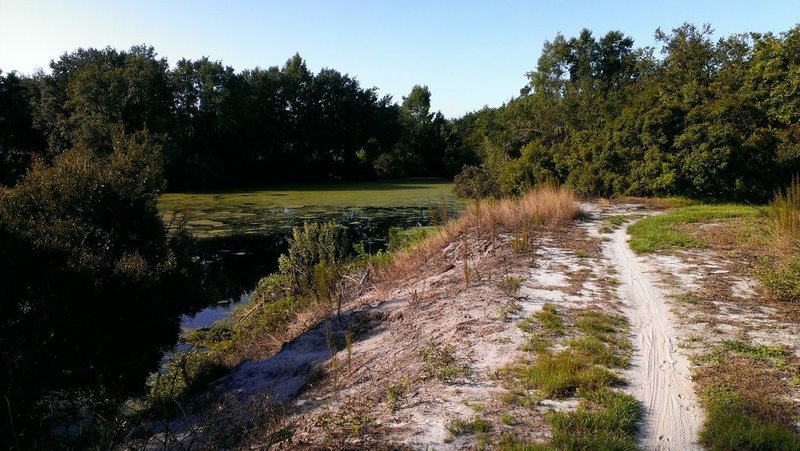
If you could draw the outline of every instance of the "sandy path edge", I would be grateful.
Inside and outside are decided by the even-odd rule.
[[[628,247],[627,223],[614,232],[612,241],[605,246],[605,252],[618,268],[620,281],[619,293],[625,305],[633,336],[633,354],[630,368],[627,374],[630,383],[629,390],[643,406],[643,417],[639,440],[640,448],[647,450],[680,450],[701,449],[697,441],[703,415],[694,392],[688,360],[675,349],[677,334],[673,325],[676,321],[665,303],[665,295],[652,283],[649,274],[653,270]]]

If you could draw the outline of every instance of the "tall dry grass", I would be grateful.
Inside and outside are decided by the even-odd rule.
[[[484,231],[494,229],[509,231],[518,230],[522,227],[555,227],[563,224],[580,214],[580,210],[575,193],[571,190],[555,186],[547,186],[533,189],[519,198],[487,199],[470,205],[457,221],[461,229],[470,228],[476,228]]]
[[[784,190],[777,192],[769,205],[769,215],[773,222],[775,230],[779,236],[779,238],[786,239],[796,244],[798,239],[800,239],[800,179],[795,178],[789,186]]]
[[[469,205],[458,218],[445,224],[438,233],[426,239],[411,251],[398,255],[390,265],[384,268],[376,274],[380,280],[398,280],[412,275],[423,265],[441,255],[447,246],[459,242],[458,238],[468,231],[472,239],[493,239],[498,233],[518,233],[523,230],[529,233],[541,228],[552,229],[562,225],[581,214],[575,191],[555,186],[547,186],[533,189],[519,198],[487,199]]]

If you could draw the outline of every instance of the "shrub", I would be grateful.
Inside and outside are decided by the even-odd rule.
[[[3,432],[12,421],[19,441],[44,439],[54,426],[41,418],[61,409],[82,408],[97,411],[114,406],[117,400],[144,392],[146,376],[157,367],[164,350],[175,343],[179,330],[179,319],[198,299],[197,285],[190,276],[194,274],[186,239],[181,233],[170,239],[156,209],[156,196],[163,185],[156,142],[144,133],[115,138],[113,153],[102,158],[85,148],[74,148],[58,156],[51,167],[37,161],[14,190],[0,191],[0,285],[3,291],[0,300],[0,384],[4,391],[6,408],[0,414]]]
[[[494,175],[489,169],[484,166],[464,166],[461,172],[454,179],[454,194],[459,197],[473,199],[477,200],[488,197],[499,197],[500,193],[500,188]]]

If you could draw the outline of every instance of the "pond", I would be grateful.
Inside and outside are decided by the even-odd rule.
[[[278,256],[285,251],[291,228],[304,222],[332,220],[347,226],[352,240],[357,243],[364,243],[365,251],[374,252],[384,248],[389,228],[424,226],[443,216],[453,217],[464,204],[452,196],[452,183],[438,179],[410,179],[376,182],[276,186],[257,190],[198,193],[167,193],[160,198],[158,205],[164,221],[173,228],[180,224],[199,240],[198,256],[205,269],[205,285],[212,291],[214,302],[193,316],[183,316],[182,327],[190,329],[210,326],[214,321],[224,318],[235,304],[248,301],[250,293],[258,280],[276,269]]]

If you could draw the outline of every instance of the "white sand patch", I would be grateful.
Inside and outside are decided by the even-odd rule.
[[[732,295],[741,298],[750,298],[756,295],[755,289],[756,285],[755,281],[749,278],[743,278],[736,281],[731,285],[731,289]]]

